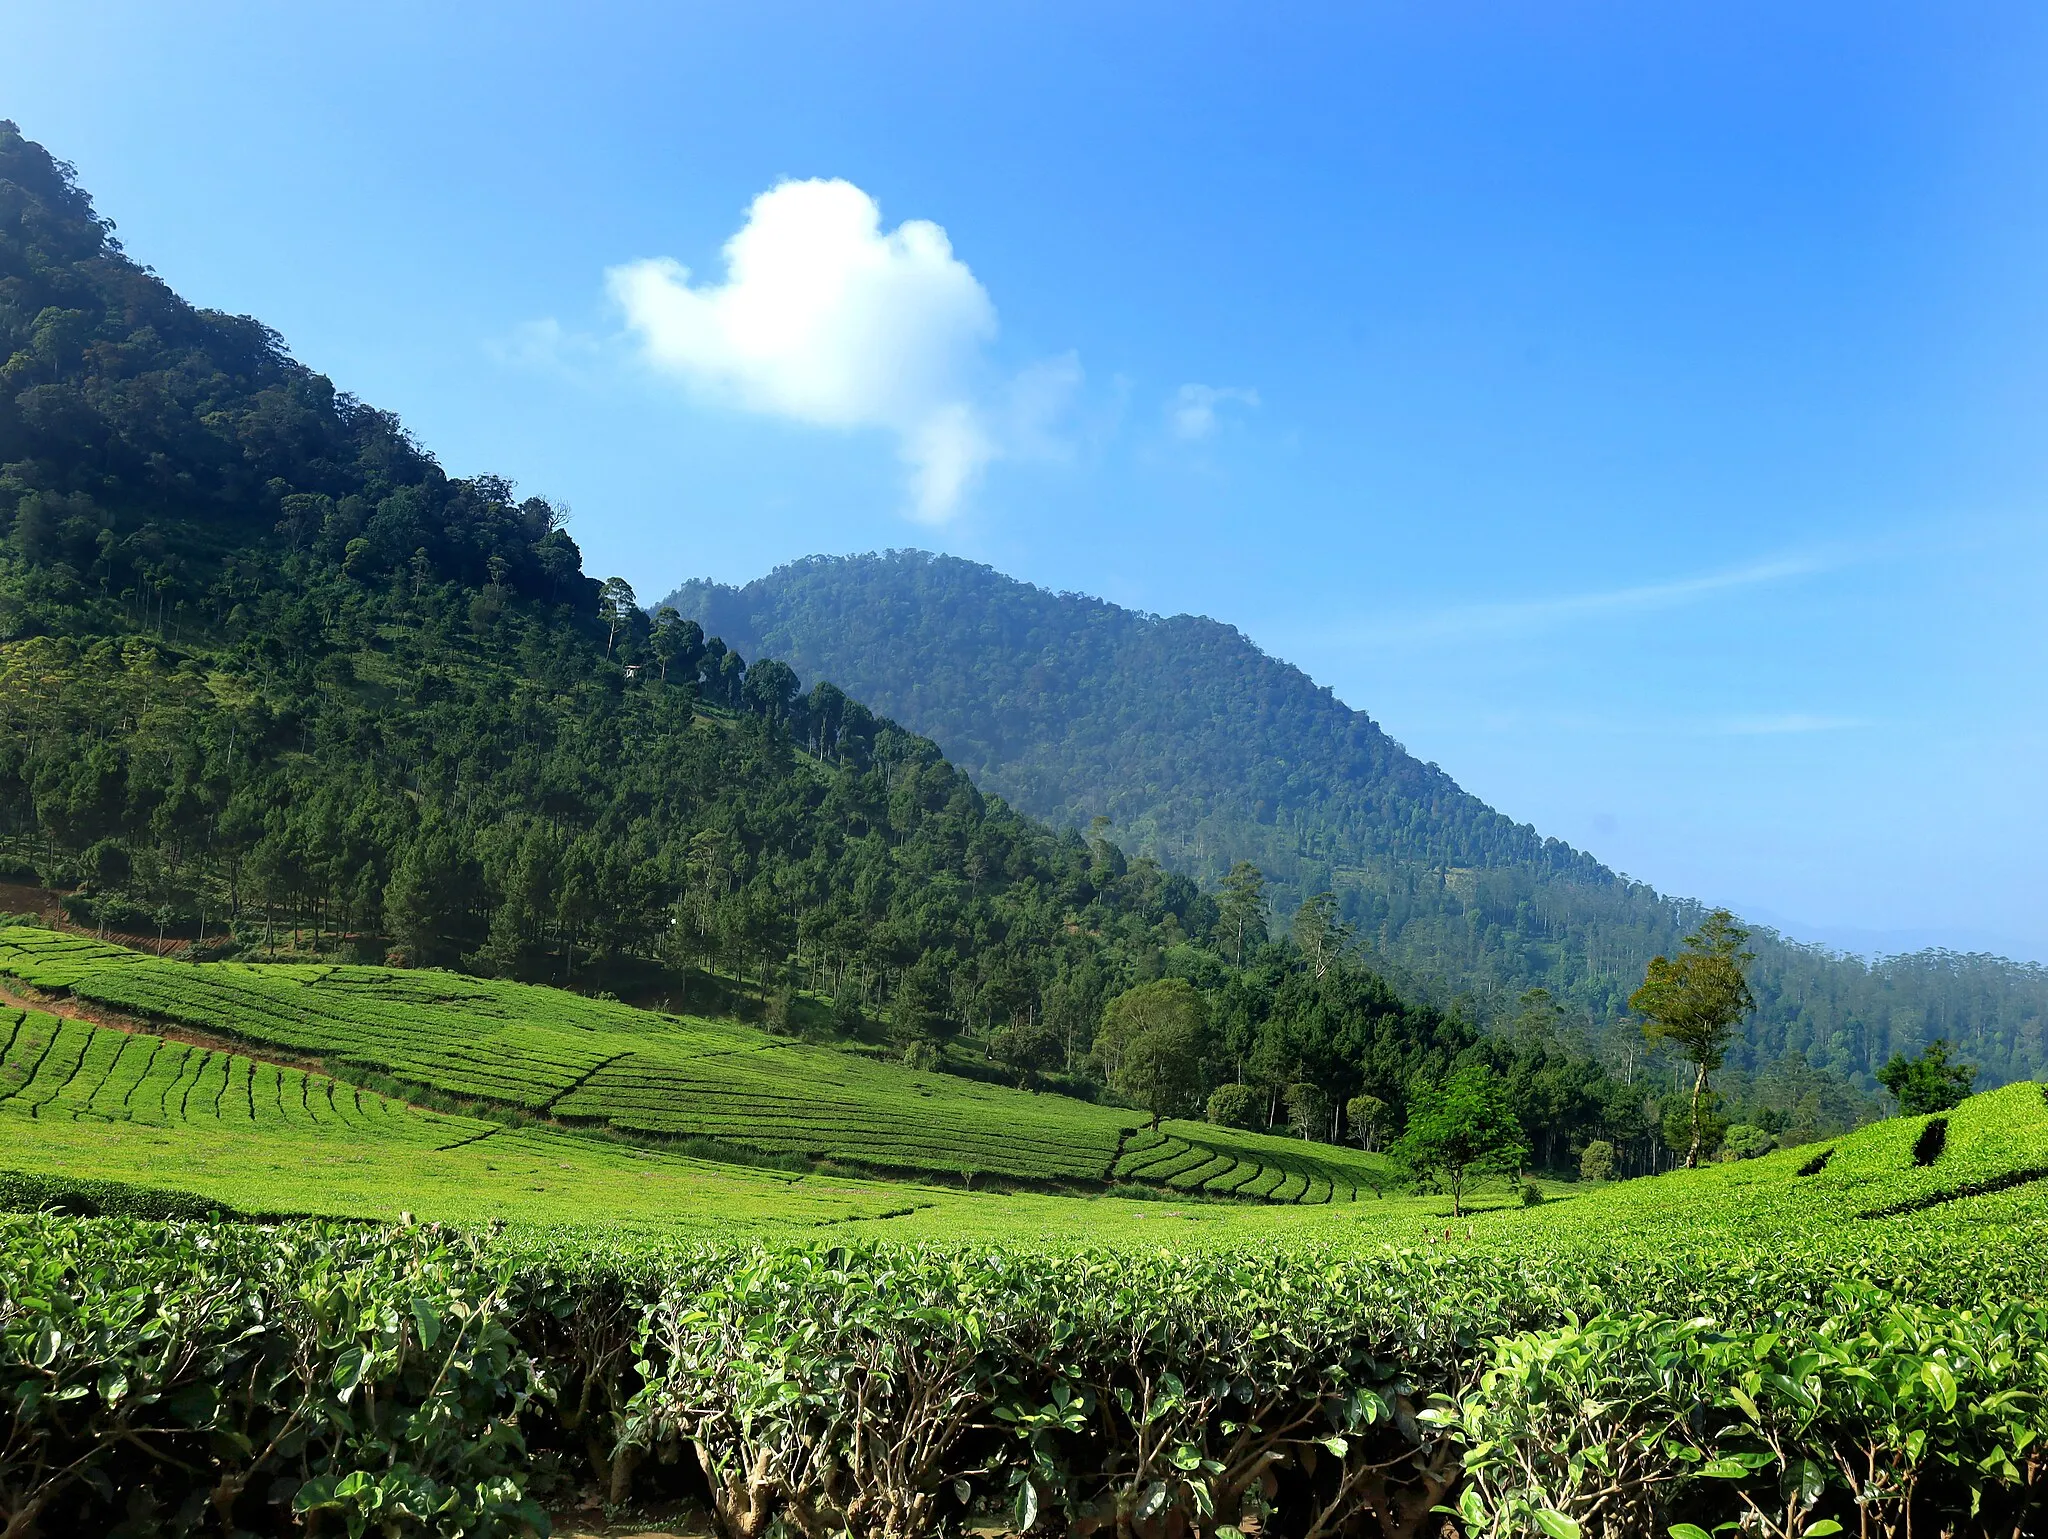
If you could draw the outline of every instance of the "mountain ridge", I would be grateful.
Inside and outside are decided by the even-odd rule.
[[[1236,859],[1254,860],[1271,878],[1281,915],[1318,890],[1335,891],[1372,962],[1402,986],[1447,1006],[1462,996],[1481,1014],[1505,1017],[1522,989],[1542,985],[1597,1020],[1618,1020],[1649,956],[1672,950],[1705,908],[1615,873],[1595,857],[1492,808],[1297,667],[1267,653],[1235,627],[1203,616],[1149,616],[1085,594],[1054,593],[957,557],[900,551],[793,561],[744,586],[686,581],[664,601],[737,647],[831,680],[927,737],[979,783],[1030,814],[1075,827],[1104,814],[1128,846],[1208,884]],[[1760,1013],[1748,1049],[1757,1062],[1799,1052],[1867,1084],[1885,1055],[1943,1035],[1971,1044],[1990,1079],[2027,1076],[2047,1065],[2048,969],[1997,957],[1930,950],[1872,963],[1758,928]]]

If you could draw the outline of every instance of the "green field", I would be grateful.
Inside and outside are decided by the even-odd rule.
[[[29,991],[203,1032],[199,1043],[24,1010],[0,1011],[0,1167],[53,1175],[123,1179],[217,1199],[248,1211],[384,1218],[409,1210],[447,1219],[687,1235],[849,1223],[903,1237],[1008,1237],[1124,1244],[1167,1234],[1226,1244],[1286,1235],[1444,1237],[1441,1197],[1392,1195],[1385,1159],[1329,1145],[1170,1120],[1155,1133],[1131,1112],[926,1073],[721,1022],[672,1017],[538,987],[383,968],[168,963],[80,938],[20,926],[0,929],[0,974]],[[1924,1165],[1926,1119],[1891,1119],[1832,1144],[1610,1188],[1552,1186],[1549,1204],[1507,1212],[1505,1193],[1483,1198],[1473,1240],[1551,1243],[1576,1235],[1692,1237],[1938,1224],[2010,1187],[2022,1205],[2037,1200],[2048,1164],[2048,1103],[2034,1085],[1974,1097],[1942,1121],[1945,1139]],[[682,1156],[672,1141],[691,1136],[767,1156],[806,1156],[784,1171]],[[973,1192],[967,1173],[1057,1183],[1048,1191]],[[475,1106],[476,1116],[429,1110],[404,1099],[405,1085]],[[381,1095],[320,1069],[383,1076],[402,1091]],[[1167,1201],[1128,1201],[1091,1194],[1143,1186]],[[905,1179],[861,1179],[853,1168]]]
[[[83,938],[17,925],[0,930],[0,975],[41,993],[305,1059],[334,1073],[370,1073],[443,1097],[649,1141],[700,1138],[772,1155],[793,1155],[913,1178],[993,1176],[1010,1182],[1097,1186],[1110,1179],[1283,1203],[1347,1202],[1384,1184],[1384,1161],[1353,1151],[1178,1122],[1153,1135],[1134,1112],[925,1072],[724,1022],[670,1016],[536,986],[473,979],[451,973],[318,965],[166,962]]]
[[[25,1011],[0,1012],[0,1163],[12,1168],[144,1180],[259,1210],[387,1218],[406,1208],[463,1221],[499,1216],[533,1223],[614,1224],[676,1232],[872,1219],[901,1234],[1135,1235],[1414,1232],[1441,1212],[1439,1199],[1391,1196],[1385,1159],[1323,1144],[1171,1120],[1155,1133],[1134,1113],[922,1072],[728,1023],[669,1016],[539,987],[377,967],[171,963],[82,938],[17,925],[0,930],[0,975],[29,991],[201,1032],[212,1046]],[[1840,1142],[1600,1192],[1564,1188],[1571,1201],[1483,1220],[1499,1234],[1656,1223],[1665,1210],[1736,1229],[1855,1220],[2048,1169],[2048,1108],[2025,1086],[1973,1099],[1949,1120],[1941,1157],[1922,1167],[1911,1158],[1923,1122],[1896,1118]],[[960,1192],[968,1173],[1091,1189],[1142,1185],[1191,1203],[1104,1202],[1012,1191],[995,1207]],[[685,1138],[839,1164],[809,1175],[677,1156],[670,1141]],[[427,1110],[403,1100],[405,1085],[475,1106],[475,1117]],[[402,1093],[382,1096],[319,1070],[394,1082]],[[907,1181],[852,1179],[845,1167],[902,1175]]]
[[[865,1539],[1031,1528],[1034,1505],[1079,1535],[1148,1502],[1191,1535],[1220,1513],[1278,1523],[1290,1510],[1353,1514],[1360,1538],[1415,1530],[1357,1515],[1448,1501],[1469,1537],[1703,1532],[1791,1503],[1782,1534],[1933,1532],[1970,1509],[2020,1534],[2048,1507],[2048,1093],[2029,1082],[1766,1158],[1610,1185],[1557,1184],[1532,1208],[1495,1189],[1455,1221],[1442,1195],[1387,1194],[1383,1162],[1344,1149],[1184,1123],[1138,1128],[1128,1114],[906,1071],[747,1030],[442,974],[335,968],[187,967],[15,929],[0,933],[15,988],[193,1028],[194,1041],[26,1009],[0,1010],[0,1201],[114,1215],[233,1209],[208,1223],[0,1216],[0,1377],[93,1401],[111,1426],[130,1381],[184,1405],[268,1361],[266,1400],[235,1403],[234,1439],[168,1428],[137,1444],[183,1462],[144,1468],[118,1439],[83,1453],[62,1414],[29,1417],[23,1446],[97,1461],[109,1490],[167,1487],[248,1458],[251,1530],[288,1532],[287,1501],[426,1502],[502,1539],[533,1529],[531,1500],[660,1499],[673,1456],[726,1473],[699,1498],[729,1534],[754,1510]],[[856,1154],[881,1135],[951,1180],[861,1180],[829,1167],[760,1168],[682,1156],[661,1134],[705,1132],[767,1152]],[[956,1177],[1015,1120],[1042,1135],[1010,1169],[1093,1169],[1061,1190],[973,1188]],[[332,1392],[375,1363],[393,1437],[409,1439],[403,1477]],[[319,1421],[318,1459],[290,1469],[259,1457],[270,1415]],[[478,1115],[430,1109],[310,1067],[316,1060],[469,1099]],[[944,1453],[849,1494],[842,1475],[875,1447],[929,1446]],[[56,1476],[35,1475],[97,1533],[113,1509]],[[1173,1473],[1143,1475],[1145,1449],[1170,1448]],[[516,1416],[527,1440],[515,1458],[494,1430]],[[432,1220],[376,1228],[296,1220]],[[498,1335],[459,1345],[483,1317]]]
[[[30,1011],[0,1011],[0,1167],[44,1176],[113,1180],[211,1198],[244,1212],[391,1219],[408,1210],[458,1224],[513,1218],[530,1225],[601,1222],[625,1232],[717,1233],[741,1226],[766,1232],[908,1212],[938,1196],[892,1184],[798,1176],[700,1160],[539,1127],[520,1127],[423,1110],[317,1073]]]

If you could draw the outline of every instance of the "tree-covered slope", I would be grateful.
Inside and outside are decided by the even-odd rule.
[[[65,166],[0,123],[0,884],[0,904],[216,959],[423,964],[625,995],[666,1008],[753,1016],[781,1039],[858,1040],[925,1065],[1094,1096],[1139,1094],[1093,1040],[1107,1002],[1140,984],[1175,982],[1204,1001],[1146,1105],[1167,1116],[1195,1110],[1225,1080],[1252,1086],[1265,1121],[1340,1139],[1349,1099],[1369,1092],[1395,1128],[1410,1089],[1473,1053],[1498,1062],[1542,1159],[1564,1164],[1590,1139],[1614,1141],[1630,1169],[1664,1162],[1659,1087],[1609,1075],[1562,1035],[1508,1044],[1482,1042],[1471,1021],[1404,999],[1349,958],[1335,966],[1233,926],[1227,956],[1217,897],[1109,840],[1045,826],[981,791],[935,747],[838,690],[665,617],[650,623],[622,581],[593,582],[555,509],[492,476],[452,477],[390,417],[337,392],[255,321],[194,309],[123,253]],[[1733,1106],[1795,1137],[1853,1124],[1865,1107],[1731,1084]]]
[[[1616,1018],[1650,955],[1672,950],[1700,909],[1621,878],[1588,855],[1490,809],[1297,669],[1265,654],[1233,628],[1202,617],[1141,615],[1084,595],[1050,593],[957,558],[894,553],[796,562],[742,588],[690,582],[665,601],[746,649],[788,660],[804,675],[826,677],[934,740],[979,782],[1032,813],[1074,825],[1107,815],[1121,840],[1206,883],[1243,858],[1266,870],[1283,910],[1320,889],[1336,891],[1369,956],[1407,987],[1444,997],[1464,992],[1495,1011],[1536,983],[1603,1019]],[[1763,935],[1755,977],[1761,1006],[1738,1062],[1761,1069],[1796,1055],[1864,1082],[1891,1052],[1946,1035],[1983,1066],[1987,1083],[2047,1069],[2048,970],[1993,958],[1926,953],[1873,965]]]
[[[829,690],[795,701],[786,669],[754,669],[706,638],[651,633],[625,590],[591,581],[555,509],[493,476],[451,477],[394,419],[336,390],[255,320],[196,309],[125,255],[65,166],[0,122],[0,863],[0,880],[63,890],[79,921],[189,940],[474,965],[503,975],[607,986],[744,986],[758,998],[800,983],[840,994],[854,1026],[890,1010],[928,1035],[1017,1013],[1044,1020],[1042,997],[1078,966],[1102,989],[1163,922],[1177,928],[1200,898],[1188,880],[1116,863],[983,795],[933,747]],[[814,730],[793,742],[788,714],[801,703]]]

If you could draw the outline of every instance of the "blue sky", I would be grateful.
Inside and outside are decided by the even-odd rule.
[[[2048,958],[2048,603],[2048,11],[2019,4],[1668,4],[627,6],[130,6],[0,3],[0,110],[77,167],[133,253],[198,302],[259,315],[345,388],[400,413],[456,474],[491,469],[570,504],[591,568],[657,596],[685,575],[745,580],[800,554],[922,545],[1155,611],[1215,614],[1307,670],[1499,807],[1670,891],[1727,902],[1805,937],[1893,949],[1930,940]]]

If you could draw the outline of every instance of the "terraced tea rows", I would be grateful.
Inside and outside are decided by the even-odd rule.
[[[0,976],[147,1021],[160,1021],[298,1056],[326,1070],[375,1072],[408,1086],[654,1140],[701,1137],[760,1151],[832,1160],[898,1174],[986,1175],[1014,1181],[1094,1185],[1111,1178],[1285,1203],[1347,1201],[1372,1188],[1372,1166],[1342,1150],[1179,1123],[1163,1139],[1140,1130],[1133,1112],[932,1074],[767,1034],[742,1025],[673,1017],[539,987],[429,972],[366,967],[173,963],[84,939],[21,926],[0,928]]]
[[[122,1031],[18,1008],[0,1012],[0,1109],[39,1120],[88,1120],[164,1126],[201,1121],[395,1140],[407,1144],[451,1143],[493,1131],[499,1124],[425,1111],[317,1073],[151,1035]]]
[[[1389,1181],[1386,1159],[1329,1145],[1307,1143],[1191,1122],[1172,1122],[1156,1132],[1145,1128],[1129,1136],[1113,1172],[1115,1179],[1160,1185],[1176,1190],[1286,1203],[1318,1204],[1355,1201],[1379,1195]]]
[[[0,1010],[0,1171],[190,1193],[249,1212],[391,1218],[409,1208],[451,1221],[589,1222],[596,1216],[621,1229],[717,1233],[887,1219],[915,1211],[938,1196],[892,1184],[813,1178],[729,1166],[538,1128],[524,1128],[423,1110],[324,1075],[140,1033],[125,1032],[33,1011]]]

